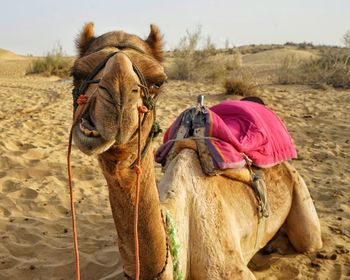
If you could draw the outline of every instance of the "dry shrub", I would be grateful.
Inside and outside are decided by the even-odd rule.
[[[27,68],[26,74],[41,74],[45,76],[49,76],[53,75],[61,77],[65,77],[69,76],[70,72],[73,62],[73,58],[65,56],[61,45],[57,44],[50,53],[49,51],[46,56],[42,58],[38,58],[33,61],[28,69]]]
[[[287,42],[283,45],[287,46],[294,47],[300,50],[314,49],[316,48],[312,42],[307,42],[297,43],[291,42]]]
[[[348,30],[344,35],[342,39],[343,43],[344,43],[345,47],[350,48],[350,30]]]
[[[240,54],[233,54],[235,55],[227,56],[217,55],[210,57],[209,56],[205,59],[201,61],[201,62],[195,70],[196,72],[194,76],[194,80],[205,82],[215,83],[220,84],[226,79],[226,77],[234,72],[240,71],[242,63],[242,60]]]
[[[218,51],[209,36],[207,37],[203,48],[199,49],[202,38],[201,35],[201,30],[198,26],[194,32],[187,31],[186,35],[181,40],[178,48],[174,50],[172,57],[172,61],[166,69],[167,74],[170,79],[181,80],[199,81],[203,82],[222,83],[225,78],[231,70],[237,67],[241,63],[241,59],[240,55],[236,54],[226,57]]]
[[[179,47],[174,50],[173,57],[173,62],[171,66],[167,68],[167,74],[170,79],[183,80],[193,80],[194,70],[200,61],[200,56],[197,50],[200,39],[201,32],[200,27],[198,27],[194,32],[186,31],[186,35],[180,40]]]
[[[278,73],[278,82],[282,84],[297,84],[320,85],[329,85],[338,88],[350,88],[350,53],[349,49],[330,48],[324,47],[320,51],[319,57],[312,59],[301,61],[296,60],[295,57],[288,57],[283,61]]]
[[[224,83],[224,85],[225,93],[229,95],[249,96],[256,96],[257,94],[256,86],[253,84],[249,82],[242,79],[232,78],[227,78]]]
[[[240,53],[236,53],[234,57],[234,62],[233,67],[229,69],[229,75],[226,76],[223,82],[223,86],[226,94],[230,95],[249,96],[257,96],[257,85],[254,81],[254,70],[246,67],[242,67],[242,57]]]
[[[298,68],[300,64],[300,62],[296,57],[295,55],[287,55],[283,60],[279,69],[278,70],[278,83],[281,84],[296,84],[300,80]]]
[[[237,48],[240,53],[243,54],[253,54],[270,50],[274,50],[283,48],[283,46],[274,44],[263,44],[255,45],[257,44],[253,44],[249,45],[241,46]]]
[[[324,48],[321,52],[320,58],[311,60],[307,62],[301,64],[300,69],[303,74],[304,74],[306,82],[309,84],[326,84],[338,88],[350,88],[350,51],[347,49],[338,49]]]

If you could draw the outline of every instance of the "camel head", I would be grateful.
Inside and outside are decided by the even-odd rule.
[[[137,131],[138,123],[138,116],[137,107],[145,103],[145,85],[148,90],[149,95],[152,99],[160,93],[161,87],[166,78],[164,70],[161,64],[163,58],[162,41],[162,36],[155,25],[150,25],[150,33],[145,41],[137,36],[120,31],[110,32],[95,38],[92,23],[88,23],[83,28],[76,41],[79,56],[75,61],[72,70],[73,81],[74,117],[73,138],[75,143],[81,151],[89,155],[102,153],[115,145],[126,145]],[[80,100],[82,95],[85,99],[85,104],[81,104]],[[154,116],[146,118],[152,122]]]

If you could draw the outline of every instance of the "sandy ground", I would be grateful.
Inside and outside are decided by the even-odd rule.
[[[68,134],[71,117],[71,81],[24,75],[26,60],[0,59],[0,133],[0,279],[74,279],[74,259],[72,247],[71,226],[66,169],[66,155]],[[350,133],[350,92],[331,89],[321,91],[304,86],[287,86],[265,85],[258,90],[268,106],[275,110],[287,125],[297,145],[300,158],[293,162],[305,179],[316,205],[321,220],[324,246],[320,252],[311,254],[296,254],[286,242],[284,250],[267,255],[259,254],[249,263],[257,279],[350,279]],[[121,267],[116,245],[116,233],[111,215],[106,184],[100,172],[95,159],[87,157],[75,149],[72,155],[82,273],[82,279],[116,279]],[[198,94],[203,94],[207,104],[213,104],[228,98],[238,98],[224,95],[219,87],[172,81],[167,84],[163,97],[159,100],[158,117],[164,129],[182,110],[193,104]]]

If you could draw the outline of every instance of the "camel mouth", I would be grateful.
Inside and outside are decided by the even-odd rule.
[[[86,135],[88,137],[100,137],[100,133],[98,132],[94,123],[89,119],[85,118],[81,118],[79,125],[79,127],[80,131]]]
[[[88,155],[96,155],[104,152],[110,148],[114,143],[116,139],[106,139],[102,137],[101,133],[97,130],[96,126],[92,120],[87,116],[83,116],[80,120],[73,128],[73,139],[76,146],[84,153]]]

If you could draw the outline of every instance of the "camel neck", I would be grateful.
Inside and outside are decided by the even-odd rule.
[[[140,189],[139,216],[138,225],[139,237],[140,267],[140,279],[150,279],[159,273],[163,268],[166,262],[166,236],[161,211],[158,192],[155,179],[154,164],[152,149],[149,149],[146,154],[141,163],[142,173]],[[135,272],[134,241],[133,237],[134,231],[133,226],[134,204],[136,192],[136,172],[123,164],[124,160],[120,158],[117,162],[110,159],[110,155],[106,156],[102,154],[98,158],[108,185],[109,196],[112,212],[118,235],[118,243],[121,256],[124,262],[124,270],[129,276],[133,277]],[[127,159],[136,153],[133,148],[128,147],[125,151],[121,152],[123,158]]]

